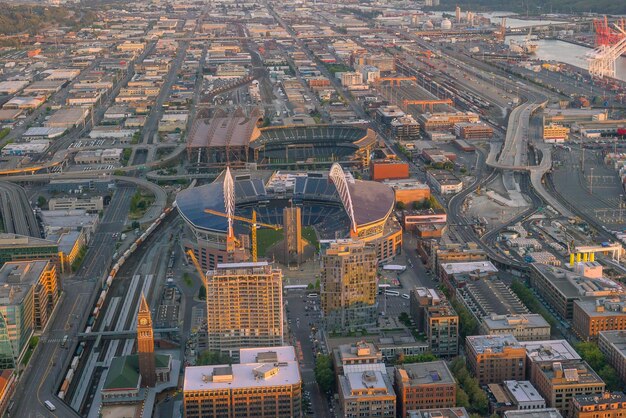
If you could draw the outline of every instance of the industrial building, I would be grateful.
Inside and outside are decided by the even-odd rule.
[[[535,289],[539,294],[558,314],[563,319],[573,321],[574,302],[578,300],[594,300],[597,298],[611,296],[619,294],[623,292],[620,285],[607,278],[601,280],[591,279],[565,269],[532,262],[531,266],[530,281],[531,287]]]
[[[471,112],[461,112],[449,113],[444,112],[440,113],[426,113],[422,114],[417,118],[424,132],[435,131],[451,131],[454,127],[455,124],[462,123],[477,123],[481,120],[478,114]]]
[[[480,324],[486,316],[494,315],[524,315],[529,313],[527,308],[511,290],[508,286],[499,279],[494,277],[474,278],[467,274],[453,275],[453,282],[457,286],[456,293],[456,297],[468,310]],[[491,335],[497,335],[501,333],[495,332]]]
[[[476,336],[466,336],[466,348],[467,362],[471,373],[477,378],[480,385],[485,385],[491,383],[499,383],[506,380],[524,380],[525,376],[526,355],[526,351],[511,334],[502,334],[504,335]]]
[[[484,123],[468,123],[465,122],[461,123],[456,123],[454,126],[454,131],[456,136],[465,140],[487,140],[493,137],[493,128],[488,125]]]
[[[208,271],[206,277],[207,299],[207,349],[214,351],[226,352],[232,357],[237,356],[239,348],[279,346],[283,344],[283,310],[282,287],[282,272],[265,262],[229,263],[220,264],[214,269]]]
[[[321,255],[321,270],[320,274],[321,290],[321,308],[327,329],[336,330],[343,330],[375,323],[377,316],[376,305],[377,283],[377,261],[376,252],[362,241],[346,241],[332,242],[327,250]]]
[[[562,142],[568,139],[570,129],[571,128],[552,123],[548,125],[544,125],[543,130],[543,138],[545,142],[551,143]]]
[[[302,381],[294,348],[289,346],[242,349],[239,354],[240,364],[186,367],[183,388],[183,406],[185,418],[203,418],[209,416],[215,416],[271,418],[285,416],[297,418],[302,416]]]
[[[408,416],[408,411],[437,408],[450,408],[456,405],[457,382],[444,361],[433,361],[420,363],[406,364],[395,366],[395,387],[398,398],[398,409],[400,418]]]
[[[76,107],[70,107],[57,110],[44,123],[44,127],[55,128],[60,128],[69,129],[84,124],[85,121],[90,112],[88,108]]]
[[[463,181],[454,174],[446,170],[428,170],[427,174],[427,178],[430,185],[440,194],[454,194],[458,193],[462,190],[463,186]]]
[[[370,167],[371,179],[374,181],[409,179],[409,166],[406,162],[399,160],[372,160],[370,163]]]

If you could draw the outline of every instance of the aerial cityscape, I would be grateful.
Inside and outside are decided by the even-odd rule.
[[[0,417],[177,418],[304,417],[337,418],[626,418],[626,2],[602,0],[343,0],[146,0],[10,0],[0,7]]]

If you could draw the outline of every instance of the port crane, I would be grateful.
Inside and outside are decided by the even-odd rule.
[[[257,216],[256,211],[252,210],[252,218],[248,218],[217,211],[210,209],[205,209],[204,212],[210,214],[227,218],[232,221],[234,220],[246,223],[251,225],[251,233],[252,261],[257,263],[258,257],[257,232],[258,227],[263,227],[275,230],[279,230],[283,228],[281,225],[271,224],[257,221]]]

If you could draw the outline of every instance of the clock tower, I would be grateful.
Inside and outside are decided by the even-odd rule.
[[[142,293],[138,315],[137,332],[137,345],[139,368],[141,376],[141,385],[145,387],[154,387],[156,383],[156,373],[154,347],[154,342],[151,315],[147,302]]]

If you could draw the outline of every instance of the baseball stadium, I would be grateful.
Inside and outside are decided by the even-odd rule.
[[[251,218],[253,208],[260,223],[282,225],[284,208],[292,206],[300,207],[302,227],[313,227],[319,240],[355,238],[374,244],[380,261],[390,259],[400,251],[402,240],[401,227],[392,215],[395,203],[394,192],[389,186],[377,182],[356,180],[336,162],[329,171],[282,171],[272,172],[236,170],[232,173],[228,167],[213,183],[183,190],[176,196],[176,207],[195,237],[195,242],[186,242],[184,246],[194,251],[203,268],[210,269],[223,262],[242,262],[250,259],[249,244],[250,225],[245,222],[239,222],[236,218]]]
[[[254,163],[260,168],[289,168],[302,163],[317,167],[328,167],[334,162],[338,162],[345,166],[355,166],[364,167],[369,164],[369,155],[376,142],[376,133],[370,129],[355,125],[298,125],[262,127],[263,121],[261,110],[252,110],[248,116],[240,109],[228,115],[222,110],[217,110],[211,119],[197,119],[191,128],[187,144],[187,155],[190,163],[198,167],[220,169],[227,167],[242,168],[247,164]]]

